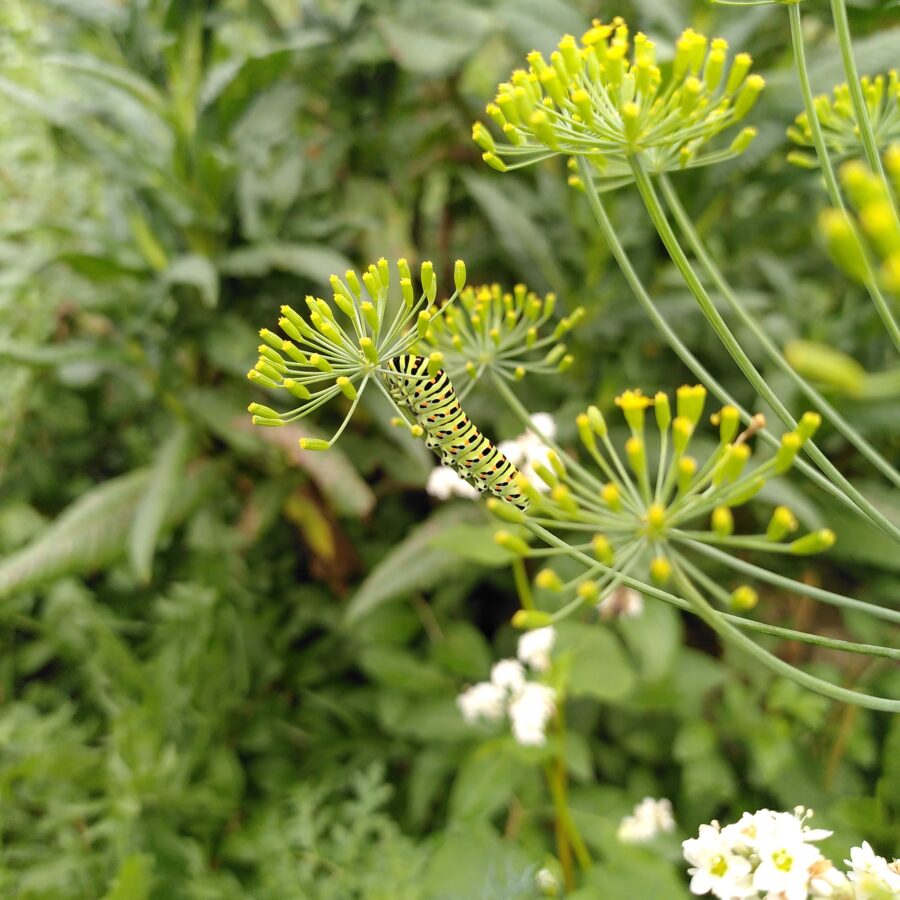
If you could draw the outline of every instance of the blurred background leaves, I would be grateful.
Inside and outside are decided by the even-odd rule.
[[[781,9],[728,10],[682,0],[636,0],[611,10],[576,0],[415,3],[410,0],[170,0],[8,0],[0,10],[0,551],[0,893],[21,898],[386,898],[529,897],[547,845],[540,779],[511,739],[485,743],[459,719],[454,695],[514,644],[507,621],[516,604],[502,556],[485,557],[486,518],[470,504],[435,510],[421,491],[430,461],[385,424],[385,410],[370,393],[339,448],[319,457],[298,451],[295,430],[248,429],[244,408],[258,393],[242,376],[255,357],[256,329],[272,321],[280,304],[326,289],[328,275],[381,257],[431,258],[446,284],[457,256],[467,260],[470,279],[558,291],[563,309],[586,305],[590,317],[572,344],[578,358],[571,385],[528,383],[528,406],[558,412],[564,441],[574,410],[590,400],[606,408],[623,387],[674,388],[687,377],[637,308],[560,166],[500,177],[483,167],[469,130],[496,86],[532,47],[548,52],[564,31],[580,32],[591,15],[623,14],[666,46],[689,23],[752,51],[771,86],[755,114],[761,138],[738,163],[678,178],[695,220],[750,308],[781,344],[814,340],[880,372],[889,352],[869,303],[833,268],[812,233],[813,212],[826,202],[815,175],[786,166],[784,129],[799,109]],[[843,709],[751,670],[695,622],[650,603],[643,618],[600,631],[579,663],[585,688],[571,704],[573,805],[588,842],[604,862],[596,878],[665,897],[683,897],[677,853],[621,848],[614,836],[618,819],[644,794],[671,796],[684,831],[726,811],[811,804],[834,835],[833,858],[864,836],[896,854],[899,724],[860,709]],[[618,230],[671,323],[736,396],[755,405],[663,257],[634,195],[612,200]],[[789,573],[896,605],[896,559],[796,480],[783,488],[839,530],[839,553],[817,570],[795,560]],[[772,592],[762,599],[767,618],[878,643],[872,624]],[[875,0],[852,7],[863,64],[881,72],[897,56],[892,4]],[[887,696],[900,692],[900,676],[878,661],[846,660],[772,643],[779,652]],[[838,392],[830,400],[887,455],[900,450],[896,400],[857,401]],[[821,5],[804,4],[817,89],[827,90],[840,76]],[[501,439],[519,430],[483,392],[469,403]],[[837,436],[822,437],[848,475],[858,465]],[[766,373],[785,401],[795,399],[776,373]]]

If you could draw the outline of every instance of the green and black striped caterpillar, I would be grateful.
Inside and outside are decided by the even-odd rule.
[[[388,361],[390,394],[396,402],[410,412],[425,433],[427,446],[440,456],[443,464],[451,467],[462,477],[468,480],[481,492],[487,491],[522,510],[527,509],[529,504],[515,480],[520,471],[492,442],[481,434],[462,409],[446,371],[438,370],[433,376],[428,373],[428,360],[422,356],[402,355]]]

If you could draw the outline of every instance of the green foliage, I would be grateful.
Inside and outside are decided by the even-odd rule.
[[[329,454],[301,453],[298,438],[322,436],[309,425],[251,430],[245,406],[268,399],[244,379],[258,341],[252,328],[351,265],[382,257],[433,258],[442,283],[451,283],[454,259],[467,259],[470,279],[557,291],[561,313],[589,310],[568,348],[578,358],[570,378],[528,379],[529,408],[559,410],[560,442],[574,444],[574,412],[593,402],[607,413],[624,386],[673,388],[689,377],[636,307],[561,165],[492,179],[470,140],[470,125],[499,81],[532,46],[548,54],[563,31],[580,32],[591,10],[573,0],[433,3],[136,2],[13,1],[0,7],[0,532],[0,895],[27,900],[201,898],[535,898],[534,872],[556,851],[541,768],[555,749],[520,748],[502,729],[464,724],[454,698],[513,648],[514,585],[488,519],[474,504],[433,509],[421,490],[431,461],[402,431],[385,428],[386,404],[370,391],[341,441]],[[597,864],[581,895],[622,884],[619,894],[684,897],[677,841],[627,849],[614,838],[618,822],[643,795],[672,797],[682,838],[707,819],[761,806],[812,805],[833,837],[833,859],[863,837],[896,854],[898,724],[870,711],[847,709],[776,681],[718,643],[704,626],[648,598],[643,617],[560,634],[572,669],[566,752],[573,815]],[[761,48],[755,64],[771,84],[757,111],[760,138],[737,163],[675,176],[699,229],[753,311],[782,345],[801,340],[837,348],[869,372],[883,371],[889,352],[875,313],[814,244],[811,212],[826,205],[815,177],[784,165],[780,135],[799,107],[789,83],[783,10],[721,12],[696,3],[640,2],[622,10],[671,43],[693,16],[710,17],[736,41]],[[840,541],[828,563],[788,558],[780,570],[887,606],[896,601],[896,553],[797,479],[777,488],[809,529],[833,524]],[[743,403],[759,405],[714,342],[663,256],[634,195],[611,196],[616,229],[672,325]],[[890,624],[806,604],[774,586],[760,593],[767,619],[870,643],[890,643]],[[826,678],[889,697],[900,690],[886,659],[861,667],[826,650],[766,637],[766,647]],[[864,436],[893,454],[900,440],[890,395],[859,400],[836,391],[828,397]],[[856,9],[861,55],[880,65],[896,55],[886,3]],[[465,405],[500,440],[519,426],[476,389]],[[823,445],[851,474],[867,471],[839,434],[827,430]],[[809,48],[822,90],[838,78],[830,45]],[[775,368],[763,374],[787,403],[795,390]],[[332,433],[347,407],[322,413],[322,434]],[[766,527],[763,505],[746,509],[747,525]],[[730,590],[732,574],[710,562],[708,573]],[[866,489],[889,517],[891,503]]]

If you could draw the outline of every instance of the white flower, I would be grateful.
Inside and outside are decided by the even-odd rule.
[[[545,896],[555,897],[559,895],[560,889],[560,885],[559,881],[550,869],[544,867],[537,871],[535,878],[535,884],[538,890],[542,892]]]
[[[801,841],[807,842],[821,840],[831,835],[831,831],[810,828],[804,823],[813,815],[812,811],[798,806],[792,813],[762,809],[753,813],[745,812],[739,821],[727,826],[722,830],[734,849],[739,852],[758,852],[761,843],[781,843],[785,845]]]
[[[530,420],[535,432],[529,430],[524,434],[541,441],[542,438],[549,440],[555,440],[557,432],[557,427],[554,419],[549,413],[543,412],[539,412],[531,415]]]
[[[620,586],[596,606],[602,619],[622,618],[623,619],[634,618],[641,615],[644,607],[642,595],[632,588]]]
[[[491,682],[498,687],[513,694],[517,694],[522,689],[526,680],[525,671],[521,663],[513,659],[507,659],[497,662],[491,669]]]
[[[518,659],[529,666],[534,670],[539,672],[546,671],[550,666],[550,653],[555,643],[556,637],[555,629],[551,626],[541,628],[526,632],[519,639],[517,650]]]
[[[664,798],[658,800],[648,797],[635,806],[632,814],[622,819],[617,832],[618,839],[624,843],[643,843],[651,840],[661,832],[670,832],[674,830],[675,824],[670,801]]]
[[[823,858],[810,867],[810,874],[809,889],[811,900],[849,900],[855,896],[852,886],[846,874],[835,867],[830,861]]]
[[[691,865],[688,871],[691,876],[690,889],[693,894],[701,895],[711,892],[721,900],[733,900],[755,896],[757,892],[753,887],[751,877],[751,864],[748,859],[733,852],[728,836],[719,830],[718,823],[700,826],[698,838],[685,840],[682,844],[685,858]]]
[[[782,840],[769,838],[760,842],[757,849],[760,862],[753,875],[753,887],[759,891],[766,891],[782,900],[807,900],[810,877],[810,867],[822,859],[821,853],[817,848],[798,839]]]
[[[477,498],[479,494],[475,488],[448,466],[440,465],[430,471],[426,484],[426,492],[437,499],[446,500],[453,496],[457,496],[469,499]]]
[[[480,719],[485,719],[496,722],[504,716],[507,696],[504,689],[490,682],[480,682],[469,688],[457,697],[457,704],[466,722],[471,724]]]
[[[501,442],[497,447],[511,462],[520,468],[523,474],[539,491],[546,492],[550,488],[534,473],[534,464],[539,463],[549,468],[549,449],[543,439],[554,440],[557,432],[556,424],[551,414],[540,412],[532,415],[530,420],[535,431],[528,429],[515,439]]]
[[[556,693],[551,687],[535,682],[527,682],[510,704],[508,710],[511,721],[513,734],[517,742],[526,746],[543,746],[546,742],[545,732],[547,724],[556,710]]]
[[[876,855],[869,843],[864,841],[860,847],[850,848],[850,859],[844,861],[852,870],[848,877],[853,881],[859,900],[881,900],[885,895],[900,898],[900,865],[896,860],[890,865],[884,857]]]

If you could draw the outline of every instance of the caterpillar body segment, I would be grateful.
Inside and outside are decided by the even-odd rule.
[[[389,392],[395,401],[410,412],[425,433],[426,445],[440,456],[442,463],[452,468],[481,492],[487,491],[522,510],[527,510],[529,503],[515,481],[520,471],[494,444],[479,431],[462,409],[447,373],[439,369],[433,377],[428,371],[428,360],[424,357],[406,354],[388,361]]]

